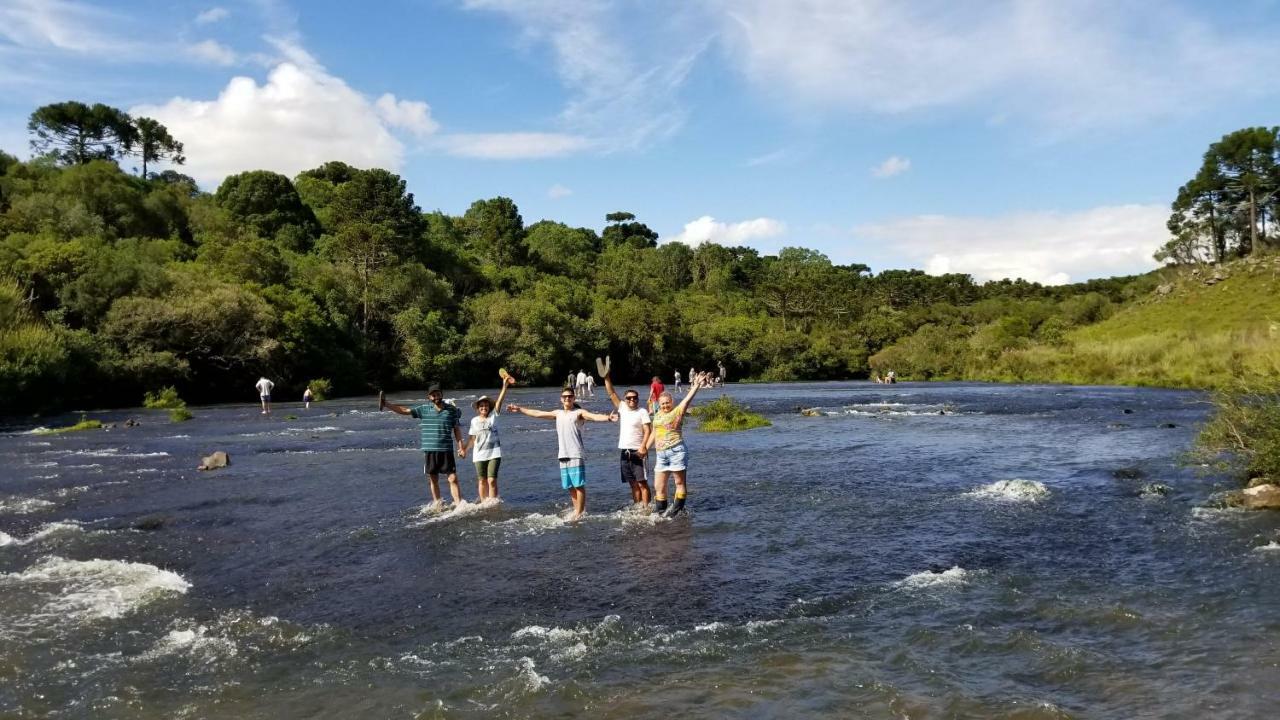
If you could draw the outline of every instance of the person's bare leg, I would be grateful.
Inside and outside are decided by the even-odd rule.
[[[437,474],[428,474],[429,486],[433,501],[431,505],[438,506],[441,502],[441,494]]]
[[[567,519],[571,522],[579,520],[585,512],[586,502],[586,493],[585,488],[571,488],[570,492],[574,510],[572,515]]]
[[[643,505],[647,506],[651,500],[651,494],[649,485],[646,481],[642,481],[639,483],[640,497],[639,502]]]
[[[487,483],[486,479],[482,474],[478,474],[477,479],[477,502],[483,502],[487,496]]]
[[[487,492],[486,499],[493,500],[497,500],[499,496],[498,493],[498,482],[496,477],[487,478]]]
[[[462,501],[460,486],[455,472],[448,475],[447,480],[449,484],[451,495],[455,505],[460,504]]]

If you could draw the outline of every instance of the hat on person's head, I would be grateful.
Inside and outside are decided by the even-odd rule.
[[[438,383],[434,383],[429,386],[427,393],[428,396],[434,393],[442,393],[441,387]]]
[[[491,398],[487,395],[483,395],[473,402],[473,408],[477,409],[481,403],[488,403],[492,409],[494,404]]]

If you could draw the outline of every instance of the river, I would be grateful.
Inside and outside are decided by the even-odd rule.
[[[690,513],[670,521],[626,510],[627,488],[616,477],[616,425],[588,424],[588,516],[566,525],[551,422],[503,414],[502,504],[429,515],[414,420],[376,409],[370,398],[278,406],[269,418],[245,404],[194,408],[196,419],[172,425],[161,411],[90,412],[107,423],[140,418],[138,427],[54,435],[30,434],[31,425],[5,425],[0,452],[0,716],[24,718],[672,717],[1065,718],[1255,718],[1272,716],[1280,700],[1280,515],[1210,508],[1210,498],[1232,482],[1181,462],[1209,408],[1200,394],[1152,389],[964,384],[804,383],[705,390],[699,401],[727,392],[773,420],[773,427],[724,435],[690,430]],[[557,391],[522,387],[511,399],[550,410]],[[230,468],[196,473],[200,457],[215,449],[230,453]],[[476,497],[471,463],[459,463],[465,497]],[[455,391],[466,420],[477,391]],[[585,407],[603,412],[609,405],[600,391]]]

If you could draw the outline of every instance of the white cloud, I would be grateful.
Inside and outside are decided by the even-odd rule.
[[[195,19],[195,23],[200,25],[216,23],[229,17],[230,13],[228,10],[222,7],[213,7],[198,14]]]
[[[358,167],[380,167],[398,171],[403,161],[404,145],[390,132],[392,127],[422,130],[429,119],[425,104],[397,100],[387,94],[376,103],[350,87],[340,78],[330,75],[300,47],[276,40],[280,52],[290,59],[275,65],[261,86],[251,77],[233,77],[215,100],[197,100],[177,97],[162,105],[133,107],[130,112],[159,119],[184,145],[188,162],[184,170],[207,187],[216,186],[227,175],[251,169],[268,169],[291,176],[330,160],[340,160]],[[389,108],[397,118],[394,124],[384,116]]]
[[[1203,6],[1082,0],[1068,3],[1027,0],[993,0],[987,3],[956,3],[939,0],[907,3],[887,0],[704,0],[721,18],[723,41],[732,59],[753,82],[792,105],[893,113],[959,106],[973,109],[980,117],[1026,117],[1058,130],[1075,130],[1115,124],[1133,124],[1159,117],[1216,109],[1221,101],[1276,92],[1257,80],[1256,67],[1273,67],[1280,58],[1280,47],[1263,29],[1233,27],[1209,17]]]
[[[132,55],[142,47],[137,43],[124,40],[121,28],[124,20],[120,15],[84,4],[59,0],[6,0],[0,3],[0,36],[10,41],[13,45],[30,50],[53,50],[82,54],[105,53]]]
[[[228,47],[208,38],[189,47],[189,54],[196,59],[224,66],[235,64],[237,57],[236,53]]]
[[[584,137],[556,133],[514,132],[510,133],[495,133],[453,134],[441,136],[440,141],[447,153],[458,156],[482,159],[500,160],[537,159],[563,156],[591,148],[594,142]]]
[[[774,164],[788,158],[789,154],[786,149],[780,149],[765,154],[749,158],[742,164],[746,167],[756,167]]]
[[[380,116],[388,125],[406,130],[419,137],[424,137],[432,134],[439,128],[439,124],[431,117],[431,111],[427,103],[419,101],[399,100],[391,93],[386,93],[376,100],[375,106]]]
[[[712,242],[724,245],[740,245],[758,239],[778,236],[786,232],[786,225],[778,220],[764,217],[735,223],[726,223],[715,220],[712,216],[703,216],[686,224],[682,232],[665,240],[669,242],[680,242],[693,246],[706,242]]]
[[[573,191],[569,188],[557,183],[552,185],[547,192],[548,197],[552,199],[560,199],[572,195]]]
[[[990,217],[956,217],[925,215],[856,227],[853,234],[861,240],[874,242],[883,252],[906,258],[906,265],[923,268],[931,274],[966,273],[981,281],[1005,278],[1022,278],[1051,285],[1092,278],[1145,272],[1157,266],[1151,255],[1167,241],[1167,207],[1156,205],[1127,205],[1096,208],[1073,213],[1032,212]]]
[[[871,170],[873,176],[879,178],[889,178],[903,173],[907,171],[911,168],[911,163],[910,159],[898,157],[896,154],[886,159]]]

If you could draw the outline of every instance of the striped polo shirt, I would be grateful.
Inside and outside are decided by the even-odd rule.
[[[425,452],[453,451],[453,427],[460,427],[461,410],[447,403],[439,410],[432,404],[428,403],[411,408],[411,416],[420,420],[420,449]]]

